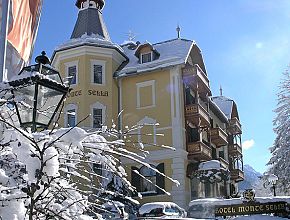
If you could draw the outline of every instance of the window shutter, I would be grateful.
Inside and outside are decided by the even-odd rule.
[[[138,168],[137,167],[133,167],[132,165],[131,170],[131,183],[135,188],[136,186],[136,189],[139,193],[141,189],[141,178],[138,174],[133,171],[136,170],[139,172]]]
[[[156,178],[157,186],[163,189],[165,189],[165,177],[157,173],[156,174]],[[165,172],[165,168],[164,163],[159,164],[157,167],[156,167],[159,172],[163,173]],[[157,194],[163,194],[165,193],[161,190],[157,188]]]

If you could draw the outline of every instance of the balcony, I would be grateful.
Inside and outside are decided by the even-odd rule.
[[[210,119],[209,114],[201,105],[197,104],[194,104],[190,105],[186,105],[185,108],[185,116],[187,121],[191,122],[196,125],[205,126],[209,126],[210,124]]]
[[[212,152],[211,148],[207,146],[207,145],[202,142],[198,141],[199,142],[189,143],[187,144],[188,158],[190,160],[199,160],[197,161],[206,160],[211,160],[212,158]]]
[[[242,149],[240,145],[236,143],[237,144],[230,144],[228,148],[229,152],[229,154],[234,156],[237,155],[242,155]]]
[[[244,172],[242,170],[238,169],[235,169],[230,171],[231,175],[231,179],[236,181],[237,182],[243,181],[244,179]]]
[[[227,170],[228,168],[229,170],[229,162],[224,159],[225,158],[220,157],[220,158],[217,159],[220,161],[222,167]]]
[[[185,66],[182,70],[183,77],[188,85],[192,85],[195,88],[198,82],[198,86],[204,93],[208,93],[210,96],[211,94],[209,83],[209,80],[207,76],[199,66],[200,65],[195,64],[194,66],[188,65]]]
[[[232,118],[234,119],[230,119],[229,122],[228,132],[231,134],[235,135],[238,134],[242,134],[242,130],[241,125],[238,119],[236,118]]]
[[[228,143],[227,139],[228,135],[220,128],[219,127],[215,128],[211,128],[210,132],[211,138],[211,142],[217,146],[217,147],[227,145]]]

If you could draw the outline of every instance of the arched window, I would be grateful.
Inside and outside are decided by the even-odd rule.
[[[142,166],[140,170],[140,174],[146,178],[141,180],[141,192],[156,192],[156,172],[153,170],[145,166]]]
[[[153,119],[146,116],[146,117],[139,121],[140,122],[136,123],[142,127],[138,129],[138,142],[142,143],[146,146],[151,146],[149,145],[157,144],[156,133],[156,120]]]
[[[165,189],[165,180],[164,176],[156,172],[150,168],[146,166],[142,166],[139,170],[137,167],[131,167],[131,182],[138,192],[142,192],[143,196],[147,196],[159,194],[164,194],[164,191],[160,189]],[[160,173],[164,173],[165,171],[165,167],[164,163],[161,163],[156,166],[152,165],[150,165],[150,166],[157,169]],[[140,177],[143,176],[144,178]]]
[[[70,104],[66,106],[65,109],[64,126],[65,127],[72,127],[76,126],[77,122],[77,105],[74,104]]]

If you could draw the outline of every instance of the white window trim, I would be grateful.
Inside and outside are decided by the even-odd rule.
[[[90,106],[91,112],[91,126],[93,129],[93,109],[102,109],[102,125],[105,126],[106,124],[106,106],[99,102],[98,102],[94,103],[94,104]]]
[[[155,90],[156,92],[155,87],[155,80],[149,80],[151,81],[147,81],[139,83],[136,84],[137,90],[137,104],[136,108],[139,109],[144,109],[151,108],[156,106],[156,95]],[[140,90],[140,88],[147,87],[147,86],[151,86],[152,88],[152,104],[151,106],[147,106],[141,107]]]
[[[78,114],[78,108],[76,104],[69,104],[65,107],[64,112],[65,112],[64,123],[64,127],[66,127],[67,129],[68,125],[68,116],[67,112],[70,110],[75,110],[75,124],[79,123],[78,122],[78,116],[77,118]]]
[[[143,65],[142,56],[143,55],[150,54],[151,56],[151,61],[147,62],[144,63],[149,63],[153,61],[153,51],[150,52],[142,53],[140,53],[140,57],[139,57],[141,65],[142,63]]]
[[[64,64],[65,66],[65,73],[68,81],[69,74],[68,76],[68,73],[69,67],[76,66],[76,84],[71,84],[71,87],[77,86],[78,84],[78,65],[79,61],[71,61],[73,62],[68,62]]]
[[[153,130],[153,144],[157,145],[157,139],[156,132],[157,134],[156,130],[157,132],[156,124],[156,120],[148,117],[149,116],[145,116],[144,118],[137,123],[137,125],[152,124]],[[138,142],[141,143],[142,143],[142,139],[141,128],[138,128]],[[143,145],[145,146],[149,146],[151,145],[145,144]]]
[[[106,74],[106,61],[98,60],[90,60],[91,66],[91,83],[95,85],[104,85],[106,84],[106,80],[105,82],[106,78],[105,76]],[[101,65],[102,67],[102,84],[100,84],[94,83],[94,65]]]

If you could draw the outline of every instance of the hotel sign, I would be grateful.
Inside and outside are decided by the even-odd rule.
[[[286,213],[286,209],[287,203],[285,202],[274,202],[264,203],[248,202],[250,203],[245,203],[237,205],[229,205],[215,206],[215,216],[226,216],[245,215],[261,214],[280,213]]]
[[[106,90],[87,90],[87,95],[92,96],[98,96],[107,97],[109,96],[109,92]],[[68,94],[67,95],[68,98],[73,97],[81,96],[83,95],[83,91],[81,90],[73,90]]]

